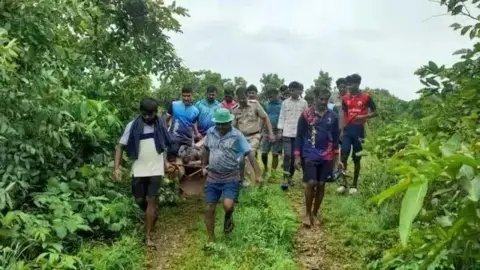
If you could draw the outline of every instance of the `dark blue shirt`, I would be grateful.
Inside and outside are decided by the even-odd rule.
[[[271,123],[273,129],[276,129],[278,124],[279,118],[282,103],[279,99],[278,101],[269,101],[266,105],[266,112],[268,116]]]
[[[338,117],[336,113],[329,109],[322,116],[312,108],[309,108],[300,115],[297,127],[297,136],[295,142],[295,155],[300,155],[309,161],[316,161],[333,160],[335,153],[338,153],[339,145],[339,136],[340,132],[338,122]]]
[[[199,110],[193,105],[186,105],[180,100],[171,103],[168,109],[168,114],[172,115],[172,123],[169,131],[172,138],[177,142],[189,144],[192,144],[193,138],[193,126],[198,120],[199,114]]]

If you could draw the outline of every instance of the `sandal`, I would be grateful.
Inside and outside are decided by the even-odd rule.
[[[233,231],[234,227],[233,218],[231,217],[230,219],[226,219],[224,223],[224,232],[227,233],[231,233]]]

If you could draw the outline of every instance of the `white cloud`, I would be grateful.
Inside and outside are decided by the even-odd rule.
[[[181,0],[176,3],[189,9],[190,18],[181,18],[183,34],[172,36],[172,40],[180,56],[191,69],[209,69],[221,73],[224,77],[243,76],[248,82],[257,84],[262,73],[277,73],[288,81],[298,80],[308,87],[321,69],[329,72],[335,78],[355,72],[362,74],[364,86],[384,88],[399,97],[407,100],[415,98],[415,93],[421,86],[418,79],[413,73],[417,68],[431,60],[444,64],[452,64],[456,58],[451,55],[454,50],[471,45],[469,39],[461,36],[448,27],[453,22],[453,18],[449,16],[428,18],[445,12],[438,4],[422,0],[384,1],[386,0],[344,0],[340,1],[308,0],[289,1],[285,0],[241,0]]]

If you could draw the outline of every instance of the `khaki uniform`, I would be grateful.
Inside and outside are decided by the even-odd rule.
[[[241,131],[247,139],[252,150],[255,155],[260,146],[261,134],[262,125],[259,124],[263,122],[262,118],[268,117],[266,113],[263,108],[258,101],[254,100],[249,100],[246,107],[240,107],[240,104],[233,108],[232,112],[235,116],[234,125],[237,129]],[[253,175],[253,171],[252,164],[246,161],[245,171],[248,175],[245,180],[244,184],[247,185],[249,184],[249,178]]]

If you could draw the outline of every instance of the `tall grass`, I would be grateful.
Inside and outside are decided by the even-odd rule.
[[[96,243],[90,242],[87,244],[82,246],[78,255],[82,260],[84,262],[83,269],[108,270],[135,270],[142,269],[142,267],[145,263],[145,255],[146,255],[144,247],[140,241],[141,237],[138,233],[135,233],[131,236],[125,235],[119,240],[109,245],[102,243]]]
[[[388,172],[385,164],[373,157],[365,157],[362,161],[362,169],[359,182],[359,193],[353,196],[349,195],[340,195],[335,192],[337,185],[332,185],[328,189],[323,206],[323,217],[325,221],[326,241],[332,245],[327,245],[327,252],[338,258],[342,257],[347,259],[351,265],[358,265],[358,269],[366,269],[368,265],[382,257],[384,251],[392,246],[397,240],[397,232],[398,204],[392,201],[386,202],[380,206],[368,203],[368,199],[381,191],[395,180]],[[339,252],[344,253],[339,257],[334,254]],[[353,169],[353,163],[349,169]]]
[[[296,229],[296,217],[290,206],[285,194],[275,184],[275,187],[253,188],[241,190],[240,201],[234,214],[235,229],[228,238],[223,235],[223,211],[219,203],[216,219],[216,230],[217,242],[212,249],[200,251],[200,247],[206,242],[206,230],[203,221],[198,223],[198,232],[193,237],[191,244],[180,258],[175,263],[175,269],[282,269],[296,269],[293,244],[294,236]]]

